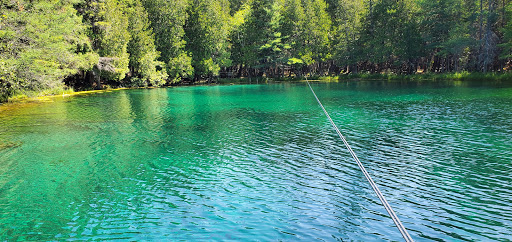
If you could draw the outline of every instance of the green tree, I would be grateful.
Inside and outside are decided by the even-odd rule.
[[[357,44],[356,51],[360,53],[358,60],[366,63],[369,67],[369,71],[378,72],[389,69],[399,71],[411,72],[415,70],[414,61],[421,56],[422,50],[422,40],[418,30],[418,26],[410,12],[409,6],[406,1],[402,0],[397,1],[393,0],[381,0],[373,3],[371,11],[368,11],[363,21],[363,30]]]
[[[457,26],[458,19],[456,15],[457,11],[461,8],[460,1],[454,0],[438,0],[434,1],[426,0],[420,0],[419,4],[421,8],[420,12],[421,19],[420,21],[423,38],[426,44],[426,48],[429,54],[428,59],[431,60],[428,69],[432,71],[439,71],[447,65],[443,64],[445,59],[450,53],[450,46],[457,44],[453,40],[450,44],[450,39],[455,40],[458,36],[463,35],[459,30],[457,34],[451,33]]]
[[[321,63],[330,58],[329,37],[331,26],[330,18],[326,11],[328,5],[322,0],[307,0],[302,2],[298,0],[254,0],[248,6],[249,12],[239,30],[235,30],[233,38],[234,62],[257,70],[255,74],[261,75],[265,73],[269,76],[282,75],[283,66],[288,65],[299,66],[303,64],[309,66],[311,71],[318,72]]]
[[[499,38],[496,32],[497,32],[496,26],[498,22],[497,4],[497,0],[488,0],[487,5],[488,7],[486,12],[482,11],[482,19],[485,18],[485,23],[482,27],[482,38],[480,38],[480,45],[478,62],[479,66],[479,71],[487,72],[490,68],[492,69],[495,62],[495,58],[498,56],[497,51],[497,45],[499,41]]]
[[[356,57],[359,53],[355,53],[355,45],[360,36],[362,29],[362,19],[367,13],[367,9],[364,4],[365,0],[338,0],[333,14],[334,14],[333,32],[334,38],[333,44],[334,48],[334,54],[338,64],[347,66],[346,72],[351,72],[350,66],[354,65],[357,61]]]
[[[269,17],[267,9],[271,9],[271,0],[250,0],[235,16],[240,21],[238,21],[232,34],[232,57],[233,63],[244,67],[250,76],[255,75],[263,75],[262,68],[258,68],[260,63],[260,47],[266,44],[266,41],[271,34],[271,30],[269,22],[270,16]]]
[[[149,14],[149,18],[155,37],[156,48],[161,54],[159,60],[166,63],[167,71],[171,82],[177,82],[184,78],[191,78],[193,75],[192,59],[191,54],[185,51],[186,42],[184,38],[185,35],[184,26],[188,16],[187,14],[188,0],[143,0],[143,4]]]
[[[297,39],[294,48],[299,48],[299,57],[306,65],[310,66],[310,71],[316,74],[319,74],[320,68],[319,64],[326,61],[332,57],[330,50],[331,19],[327,12],[327,5],[324,0],[304,0],[303,3],[304,14],[308,20],[303,22],[301,34]]]
[[[130,55],[129,64],[133,76],[131,82],[139,86],[145,86],[149,85],[154,86],[159,86],[165,84],[167,77],[165,66],[165,63],[157,60],[160,56],[160,54],[156,49],[154,35],[150,26],[147,12],[139,0],[134,0],[131,7],[129,9],[129,30],[131,37],[130,41],[128,42],[127,51]]]
[[[126,3],[121,0],[93,0],[88,4],[92,12],[92,35],[96,50],[100,56],[100,60],[97,67],[100,76],[105,79],[119,83],[120,81],[124,79],[129,71],[129,55],[127,49],[131,36],[128,30],[129,24],[129,20]]]
[[[90,43],[85,33],[86,29],[76,11],[73,7],[74,1],[51,0],[47,1],[3,1],[0,7],[1,12],[0,33],[0,99],[4,99],[16,92],[22,92],[26,90],[38,90],[55,88],[63,86],[62,80],[81,71],[90,70],[97,61],[97,55],[92,52]]]
[[[512,59],[512,7],[512,2],[506,4],[506,16],[505,18],[506,24],[502,29],[504,35],[503,39],[503,43],[499,46],[504,49],[503,50],[500,57],[502,59],[509,61]]]
[[[229,2],[226,0],[193,0],[189,6],[188,11],[189,16],[185,25],[185,36],[187,51],[192,54],[192,64],[197,78],[214,76],[218,75],[221,67],[226,67],[231,65],[228,37],[230,32],[230,27]]]
[[[283,13],[285,9],[285,0],[275,0],[271,6],[271,8],[266,10],[269,17],[270,15],[269,28],[270,33],[265,43],[259,47],[260,57],[260,65],[257,66],[264,69],[266,75],[271,77],[282,76],[284,66],[287,65],[291,57],[290,52],[291,46],[286,41],[290,36],[283,36],[281,27],[283,23],[284,19]]]
[[[228,37],[231,46],[230,51],[230,58],[232,62],[231,70],[237,71],[239,77],[242,76],[242,72],[247,68],[243,65],[247,63],[245,59],[246,53],[244,52],[248,43],[246,43],[247,39],[245,28],[247,20],[251,12],[250,3],[244,3],[234,14],[231,18],[230,23],[230,34]]]
[[[304,66],[304,62],[301,58],[302,48],[300,48],[302,45],[302,36],[308,33],[304,33],[304,29],[305,21],[307,21],[303,6],[301,0],[285,0],[282,15],[282,21],[279,32],[285,37],[290,48],[287,48],[288,56],[287,64],[292,67],[291,71],[300,76],[302,75],[302,67]]]
[[[230,15],[234,15],[237,11],[241,10],[241,9],[247,1],[248,0],[229,0],[230,8]]]

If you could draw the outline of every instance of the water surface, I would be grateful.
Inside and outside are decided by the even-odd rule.
[[[177,239],[194,240],[326,240],[400,240],[400,234],[325,117],[305,83],[166,88],[146,90],[127,90],[55,99],[49,103],[28,104],[18,108],[4,108],[0,113],[0,240],[88,240],[92,239],[159,240]],[[466,240],[512,240],[512,122],[512,85],[496,83],[412,82],[372,82],[314,83],[313,88],[414,239],[443,241]]]

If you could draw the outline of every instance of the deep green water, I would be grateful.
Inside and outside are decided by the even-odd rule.
[[[333,130],[304,82],[282,84],[168,88],[147,90],[129,90],[54,99],[52,103],[32,104],[0,112],[0,240],[94,240],[113,239],[140,240],[238,240],[242,241],[295,240],[401,240],[400,235],[356,165]],[[314,83],[313,88],[414,239],[446,241],[471,240],[512,240],[512,84],[436,82],[426,83],[347,82],[343,83]]]

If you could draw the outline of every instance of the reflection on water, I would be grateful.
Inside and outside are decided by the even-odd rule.
[[[145,90],[130,90],[57,99],[52,102],[0,111],[0,143],[5,144],[0,149],[0,240],[124,239],[128,240],[197,239],[220,240],[400,240],[399,233],[323,114],[304,83],[288,84],[191,87]],[[314,83],[313,88],[415,240],[512,240],[512,180],[510,173],[512,166],[512,85],[497,83],[426,83],[346,82],[342,83]]]

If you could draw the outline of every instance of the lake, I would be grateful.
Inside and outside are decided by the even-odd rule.
[[[49,102],[23,104],[18,107],[4,106],[0,114],[0,240],[222,240],[257,241],[324,240],[397,241],[401,236],[370,186],[326,118],[306,84],[299,83],[205,86],[127,90],[54,98]],[[349,81],[336,83],[311,83],[319,98],[413,238],[419,241],[512,240],[512,83],[456,82],[417,82]]]

